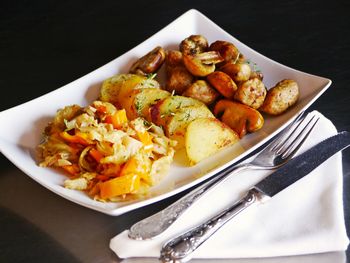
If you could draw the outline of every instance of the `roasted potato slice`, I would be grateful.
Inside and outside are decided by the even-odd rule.
[[[176,95],[175,96],[171,96],[166,98],[159,101],[154,105],[150,108],[151,118],[152,122],[160,126],[164,126],[166,123],[167,119],[173,115],[176,112],[180,110],[185,107],[194,106],[201,106],[205,105],[201,102],[195,99],[187,97]]]
[[[144,88],[160,88],[159,84],[156,80],[142,76],[133,74],[119,74],[105,80],[102,85],[99,98],[102,101],[106,101],[115,104],[119,107],[122,105],[119,102],[125,99],[128,95],[128,93],[135,89]]]
[[[264,120],[261,114],[256,110],[246,105],[240,103],[227,100],[221,100],[214,106],[214,114],[221,119],[221,121],[228,125],[232,129],[238,134],[241,139],[247,132],[254,132],[258,130],[263,127]]]
[[[165,52],[163,48],[159,46],[158,46],[148,53],[136,61],[131,67],[129,72],[131,73],[143,75],[154,73],[160,68],[163,63],[165,59]]]
[[[218,51],[223,58],[225,62],[232,61],[235,63],[239,61],[244,59],[243,56],[235,45],[232,43],[225,41],[224,41],[219,40],[214,42],[210,45],[209,50],[214,51]]]
[[[188,54],[192,55],[204,52],[207,50],[208,46],[208,42],[206,38],[204,36],[200,35],[192,35],[182,41],[179,46],[180,51],[184,54]]]
[[[191,122],[195,119],[200,118],[206,117],[210,117],[214,118],[214,116],[210,110],[204,105],[199,106],[191,106],[183,108],[173,114],[168,120],[165,126],[165,132],[168,137],[177,141],[178,143],[176,147],[177,149],[184,148],[185,144],[184,138],[187,126]]]
[[[201,101],[207,105],[209,105],[213,103],[219,96],[219,94],[207,81],[203,80],[197,80],[197,81],[193,83],[190,87],[188,87],[182,95],[185,96],[193,98]]]
[[[234,81],[237,83],[241,82],[246,81],[250,78],[251,74],[251,69],[248,63],[241,63],[239,62],[235,63],[231,61],[230,61],[226,63],[221,67],[220,66],[220,71],[221,71],[229,75],[232,79]]]
[[[229,76],[225,73],[220,71],[216,71],[207,76],[207,78],[208,82],[221,94],[226,98],[231,99],[233,99],[235,93],[237,89],[237,86],[230,76]]]
[[[123,100],[120,101],[121,108],[124,108],[126,111],[128,119],[133,119],[141,116],[145,118],[150,121],[151,119],[150,111],[150,107],[159,101],[171,95],[169,92],[164,90],[151,88],[144,88],[140,89],[136,89],[130,92],[128,96]]]
[[[209,52],[205,52],[193,55],[184,54],[183,57],[183,61],[186,68],[189,72],[195,76],[202,77],[206,76],[215,71],[215,64],[222,62],[223,60],[218,51],[211,51]]]
[[[223,123],[218,120],[214,118],[199,118],[192,121],[187,127],[185,135],[185,142],[186,152],[192,166],[206,158],[213,155],[222,149],[235,143],[239,140],[238,135],[231,129]]]
[[[284,79],[276,84],[275,86],[268,91],[264,103],[259,110],[272,115],[277,115],[282,113],[297,102],[299,95],[299,89],[298,84],[294,80],[288,79]]]
[[[239,101],[242,103],[255,109],[258,109],[264,102],[266,95],[267,91],[265,86],[261,80],[257,78],[253,78],[243,82],[239,84],[238,88],[234,96],[234,99]]]

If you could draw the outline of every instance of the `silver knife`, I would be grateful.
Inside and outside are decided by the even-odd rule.
[[[170,240],[164,244],[161,250],[160,260],[164,262],[185,262],[191,259],[192,253],[227,222],[246,208],[254,204],[267,200],[308,174],[334,154],[344,149],[350,145],[350,132],[344,131],[321,142],[293,159],[273,173],[258,183],[248,191],[242,199],[230,207],[219,213],[204,223]]]

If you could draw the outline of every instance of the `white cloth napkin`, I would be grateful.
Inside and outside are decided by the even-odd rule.
[[[341,153],[338,153],[325,162],[308,175],[281,192],[265,203],[250,207],[241,213],[228,223],[216,233],[193,254],[193,258],[249,258],[299,255],[346,250],[349,242],[346,233],[343,211],[342,188],[342,172]],[[126,230],[110,240],[110,247],[120,258],[141,257],[159,257],[161,248],[166,241],[211,217],[219,211],[241,198],[244,192],[270,173],[272,171],[255,171],[249,170],[236,175],[203,197],[164,233],[152,240],[140,241],[129,239]],[[299,151],[300,153],[329,136],[336,134],[336,129],[332,123],[319,113],[315,112],[321,118],[312,133]]]

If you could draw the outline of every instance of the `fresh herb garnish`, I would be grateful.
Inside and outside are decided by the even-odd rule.
[[[156,77],[157,73],[149,73],[151,74],[147,74],[146,78],[147,76],[147,79],[154,79]]]
[[[261,72],[260,68],[258,66],[255,62],[253,62],[248,59],[247,61],[246,59],[246,63],[251,66],[253,71],[256,72]]]
[[[141,101],[137,100],[135,104],[135,109],[136,107],[137,112],[140,112],[142,108],[142,106]]]

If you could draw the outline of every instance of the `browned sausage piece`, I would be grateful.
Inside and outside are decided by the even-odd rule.
[[[183,56],[181,52],[177,50],[167,50],[166,54],[165,63],[166,67],[168,67],[183,66]]]
[[[176,94],[181,94],[192,84],[195,79],[194,76],[189,73],[185,67],[181,66],[170,68],[167,74],[168,78],[167,76],[166,84],[165,86],[168,91],[171,92],[175,91]]]
[[[264,102],[266,95],[267,91],[265,86],[261,80],[257,78],[253,78],[239,84],[236,92],[234,96],[234,98],[242,103],[255,109],[258,109]]]
[[[181,52],[176,50],[168,50],[166,56],[165,63],[166,75],[167,75],[165,88],[170,92],[175,91],[176,94],[181,94],[186,89],[194,82],[195,78],[193,75],[191,75],[185,67],[183,61],[183,56]]]
[[[193,83],[190,87],[188,87],[182,95],[184,96],[193,98],[201,101],[207,105],[209,105],[213,103],[219,97],[219,93],[212,87],[211,87],[209,83],[204,80],[197,80],[197,81]]]
[[[262,111],[272,115],[277,115],[282,113],[297,102],[299,95],[299,88],[297,83],[293,80],[288,79],[284,79],[276,84],[274,87],[268,90],[266,98],[264,103],[260,109],[258,109]]]

